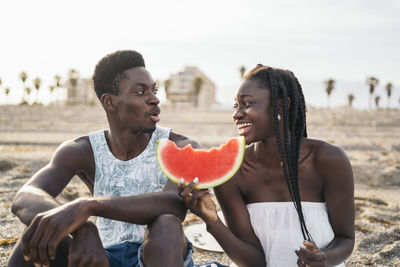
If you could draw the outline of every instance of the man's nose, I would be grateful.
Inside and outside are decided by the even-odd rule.
[[[160,101],[157,96],[153,93],[152,92],[148,103],[152,105],[157,105],[161,102]]]

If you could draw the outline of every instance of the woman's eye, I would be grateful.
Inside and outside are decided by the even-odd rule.
[[[251,102],[249,101],[244,101],[243,103],[245,107],[247,107],[251,105]]]
[[[234,109],[237,109],[238,108],[238,104],[236,102],[233,106]]]

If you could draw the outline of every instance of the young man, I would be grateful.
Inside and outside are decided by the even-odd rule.
[[[50,266],[139,266],[187,266],[193,263],[191,259],[191,249],[183,233],[181,222],[185,218],[186,210],[176,185],[168,181],[157,166],[155,155],[156,139],[169,138],[180,146],[190,144],[194,147],[198,147],[197,143],[173,132],[169,129],[157,126],[160,111],[156,84],[146,68],[142,56],[134,51],[117,51],[101,59],[95,69],[93,78],[95,91],[106,112],[109,129],[96,132],[63,143],[55,152],[49,164],[37,172],[17,193],[12,206],[12,211],[27,227],[20,242],[18,242],[8,262],[8,266],[24,266],[43,265]],[[74,175],[79,175],[95,198],[81,198],[63,205],[57,202],[55,198],[69,182]],[[90,216],[98,216],[97,227],[87,220]]]

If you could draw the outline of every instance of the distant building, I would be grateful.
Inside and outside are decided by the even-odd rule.
[[[197,107],[201,109],[207,109],[211,107],[215,102],[215,84],[196,67],[194,66],[186,66],[183,71],[171,75],[169,79],[168,79],[170,83],[167,92],[167,98],[173,107],[177,107],[179,106],[186,107],[184,106],[192,107],[196,106],[197,101]],[[200,79],[201,86],[196,100],[195,88],[194,84],[196,79]]]
[[[100,103],[97,99],[96,93],[95,93],[93,84],[92,79],[86,78],[79,78],[75,80],[67,80],[65,85],[67,89],[67,104],[74,105],[94,105]]]

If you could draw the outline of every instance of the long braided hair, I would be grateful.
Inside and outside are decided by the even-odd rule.
[[[276,138],[283,171],[292,201],[297,211],[300,223],[302,233],[304,240],[312,241],[312,238],[306,226],[303,214],[298,183],[298,165],[300,146],[302,138],[307,137],[306,122],[306,107],[302,87],[293,73],[288,70],[277,69],[259,64],[253,69],[242,79],[256,79],[260,81],[263,86],[271,91],[272,114]],[[282,104],[283,133],[280,133],[278,115],[278,100],[281,100]],[[281,136],[283,136],[284,143],[282,145]]]

